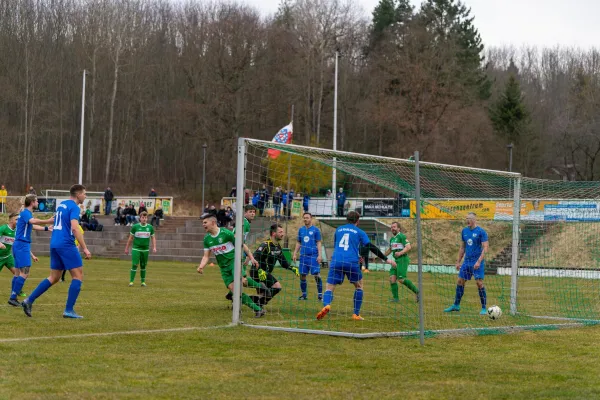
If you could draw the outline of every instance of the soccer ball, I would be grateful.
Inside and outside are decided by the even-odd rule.
[[[502,314],[502,311],[500,307],[495,305],[493,306],[488,308],[487,312],[490,319],[495,320],[500,318]]]

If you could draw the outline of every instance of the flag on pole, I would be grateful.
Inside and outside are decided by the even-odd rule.
[[[292,142],[293,130],[293,122],[290,122],[290,124],[285,126],[276,134],[272,141],[275,143],[288,144]],[[278,158],[281,152],[278,150],[272,149],[268,149],[268,156],[273,159]]]

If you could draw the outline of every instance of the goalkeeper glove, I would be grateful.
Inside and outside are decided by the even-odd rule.
[[[267,275],[265,270],[261,269],[258,269],[258,276],[260,281],[265,281],[267,279]]]
[[[297,267],[292,267],[290,268],[293,273],[298,277],[300,276],[299,271]]]

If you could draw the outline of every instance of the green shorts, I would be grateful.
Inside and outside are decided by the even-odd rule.
[[[142,251],[134,249],[132,251],[132,265],[136,266],[140,265],[141,268],[145,268],[147,266],[149,251]]]
[[[15,264],[14,258],[13,255],[9,255],[2,259],[0,259],[0,272],[5,265],[7,268],[14,268]]]
[[[407,273],[409,264],[410,261],[408,257],[401,257],[396,259],[395,259],[397,266],[396,268],[391,268],[389,272],[390,277],[391,276],[395,276],[399,279],[403,279],[407,277]]]
[[[221,276],[224,283],[227,288],[230,284],[234,282],[234,263],[230,263],[223,266],[219,266],[220,268]]]

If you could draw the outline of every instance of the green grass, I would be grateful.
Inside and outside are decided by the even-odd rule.
[[[86,261],[84,285],[76,310],[85,316],[85,320],[66,320],[61,317],[69,284],[58,284],[35,303],[31,320],[19,310],[3,304],[0,309],[0,398],[82,398],[86,399],[125,398],[267,398],[317,398],[444,399],[595,398],[600,395],[600,369],[596,361],[599,356],[600,327],[517,333],[509,335],[438,337],[427,339],[423,348],[415,338],[389,338],[362,340],[259,330],[246,327],[225,327],[231,321],[231,311],[224,297],[226,292],[216,268],[208,268],[203,276],[196,274],[194,265],[154,262],[149,265],[148,288],[128,287],[129,263],[113,260]],[[340,287],[334,302],[335,314],[324,324],[360,332],[373,328],[401,327],[413,318],[409,312],[417,307],[401,287],[404,298],[399,310],[384,308],[378,297],[387,297],[384,273],[373,273],[366,278],[365,327],[348,321],[351,291],[347,284]],[[480,325],[494,327],[490,322],[470,315],[477,307],[475,285],[469,286],[465,295],[465,315],[444,316],[436,312],[448,302],[454,277],[428,274],[426,282],[430,291],[437,289],[441,294],[428,297],[426,304],[433,320],[464,321],[460,323],[443,322],[446,326]],[[275,325],[293,316],[300,321],[304,318],[298,308],[305,308],[307,326],[320,306],[314,299],[296,306],[297,282],[281,271],[282,282],[288,289],[270,305],[268,318],[261,322]],[[48,259],[42,259],[33,269],[25,288],[29,293],[48,272]],[[551,290],[539,281],[532,280],[529,287],[536,288],[541,303]],[[11,275],[4,270],[0,275],[0,293],[7,297]],[[185,331],[123,334],[129,332],[187,327],[197,329]],[[500,286],[490,277],[490,291],[497,291]],[[78,336],[79,334],[116,333],[109,336]],[[34,338],[26,341],[6,342],[11,338]],[[377,319],[387,309],[389,318]],[[310,282],[309,293],[314,295],[314,282]],[[506,324],[510,320],[504,317],[496,323]],[[245,311],[244,319],[253,322]]]

